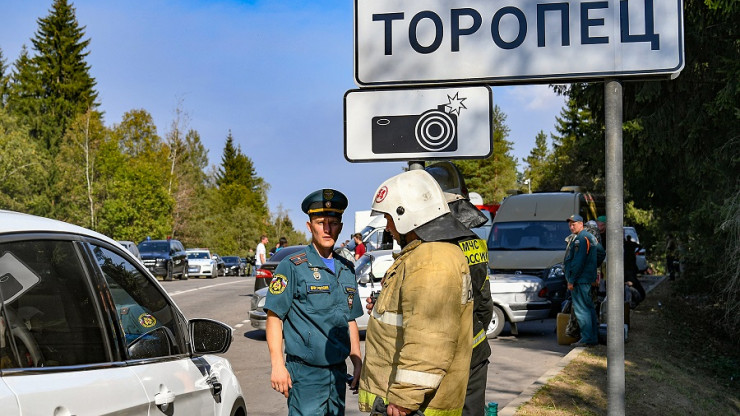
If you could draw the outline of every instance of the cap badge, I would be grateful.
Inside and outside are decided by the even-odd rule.
[[[330,189],[324,189],[323,192],[323,197],[324,199],[329,200],[333,199],[334,195],[334,191]]]

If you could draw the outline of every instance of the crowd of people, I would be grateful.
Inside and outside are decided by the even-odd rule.
[[[308,217],[306,225],[311,234],[311,243],[279,263],[270,283],[264,309],[267,313],[266,335],[271,363],[270,383],[273,389],[286,397],[290,415],[343,415],[345,410],[347,387],[357,395],[359,409],[372,415],[403,416],[425,414],[481,415],[485,413],[485,394],[491,349],[486,339],[486,329],[493,313],[487,263],[470,261],[486,257],[471,255],[470,250],[487,250],[486,242],[470,231],[488,220],[468,199],[466,191],[446,188],[433,171],[410,170],[384,181],[378,188],[372,200],[373,215],[383,215],[387,223],[386,229],[402,248],[381,281],[382,292],[366,300],[368,310],[363,312],[354,273],[354,264],[366,251],[361,234],[353,234],[354,253],[346,255],[347,244],[336,244],[343,227],[342,215],[349,202],[340,191],[326,188],[314,191],[304,198],[301,208]],[[581,215],[567,217],[570,230],[564,261],[565,275],[581,337],[573,346],[592,346],[598,343],[598,317],[593,295],[597,292],[600,278],[599,267],[604,258],[605,216],[586,226]],[[625,279],[644,300],[633,255],[625,257]],[[371,314],[367,327],[364,356],[361,352],[358,326],[354,321],[365,313]],[[257,262],[264,263],[267,237],[263,235],[256,251]],[[626,238],[625,253],[634,253],[635,243]],[[273,251],[278,251],[288,243],[282,238]]]

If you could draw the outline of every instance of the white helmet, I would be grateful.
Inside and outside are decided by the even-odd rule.
[[[383,182],[377,190],[372,205],[373,214],[387,214],[391,216],[397,230],[401,234],[405,234],[425,224],[450,212],[444,193],[437,182],[430,174],[423,170],[411,170],[395,176]]]

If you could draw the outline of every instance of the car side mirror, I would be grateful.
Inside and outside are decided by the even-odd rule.
[[[358,280],[358,284],[365,285],[369,283],[370,283],[371,279],[369,275],[362,275]]]
[[[194,353],[199,355],[206,354],[214,354],[225,353],[229,348],[232,341],[232,328],[220,322],[209,319],[198,318],[189,320],[188,324],[189,328],[190,340]]]
[[[127,348],[130,359],[142,359],[168,356],[172,354],[172,346],[174,337],[171,331],[166,327],[159,327],[143,334],[130,343]]]

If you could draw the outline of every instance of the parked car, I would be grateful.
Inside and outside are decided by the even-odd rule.
[[[515,325],[520,322],[547,319],[551,309],[551,303],[547,298],[547,289],[539,277],[526,275],[499,275],[489,276],[491,294],[494,305],[494,312],[492,320],[487,329],[486,333],[489,338],[496,338],[504,328],[505,322],[510,322],[513,328],[512,333],[516,334]]]
[[[178,277],[183,280],[188,279],[188,265],[186,253],[184,247],[180,241],[172,239],[164,240],[144,240],[138,244],[138,249],[141,255],[142,261],[154,276],[163,276],[164,281],[171,281],[174,277]]]
[[[494,314],[487,330],[488,337],[494,338],[500,334],[506,322],[514,324],[525,321],[546,319],[550,313],[551,303],[546,297],[547,291],[542,281],[537,276],[519,275],[492,275],[490,279],[491,294],[494,305]],[[355,267],[359,294],[365,309],[367,297],[374,291],[380,291],[380,281],[394,261],[392,254],[398,250],[377,250],[366,254],[358,260]],[[356,320],[361,329],[367,328],[368,314]]]
[[[140,262],[142,260],[137,246],[134,242],[130,241],[118,241],[119,245],[120,244],[130,252],[131,252],[133,256],[137,258]]]
[[[246,405],[240,385],[227,359],[214,355],[226,352],[232,340],[232,329],[226,325],[209,319],[187,319],[153,276],[132,254],[114,240],[93,231],[59,221],[8,211],[0,211],[0,282],[2,358],[0,362],[0,401],[3,415],[108,414],[246,415]]]
[[[188,271],[190,276],[197,277],[203,277],[214,278],[218,277],[218,272],[217,263],[207,248],[195,248],[186,250],[188,261],[189,269]]]
[[[226,268],[225,263],[222,257],[215,253],[213,253],[212,257],[216,263],[218,275],[221,276],[225,276],[226,274]]]
[[[646,250],[643,246],[635,251],[636,261],[639,273],[644,273],[648,270],[649,265],[646,258]],[[636,244],[641,245],[639,237],[635,228],[626,226],[622,228],[624,228],[624,238],[629,235]]]
[[[268,259],[256,271],[254,287],[254,294],[260,289],[266,287],[273,277],[273,273],[280,261],[289,256],[304,248],[304,245],[298,245],[294,246],[288,246],[281,249]]]
[[[240,257],[236,256],[224,256],[223,260],[225,264],[225,271],[226,275],[240,276],[244,276],[245,267],[245,263],[243,263]]]

